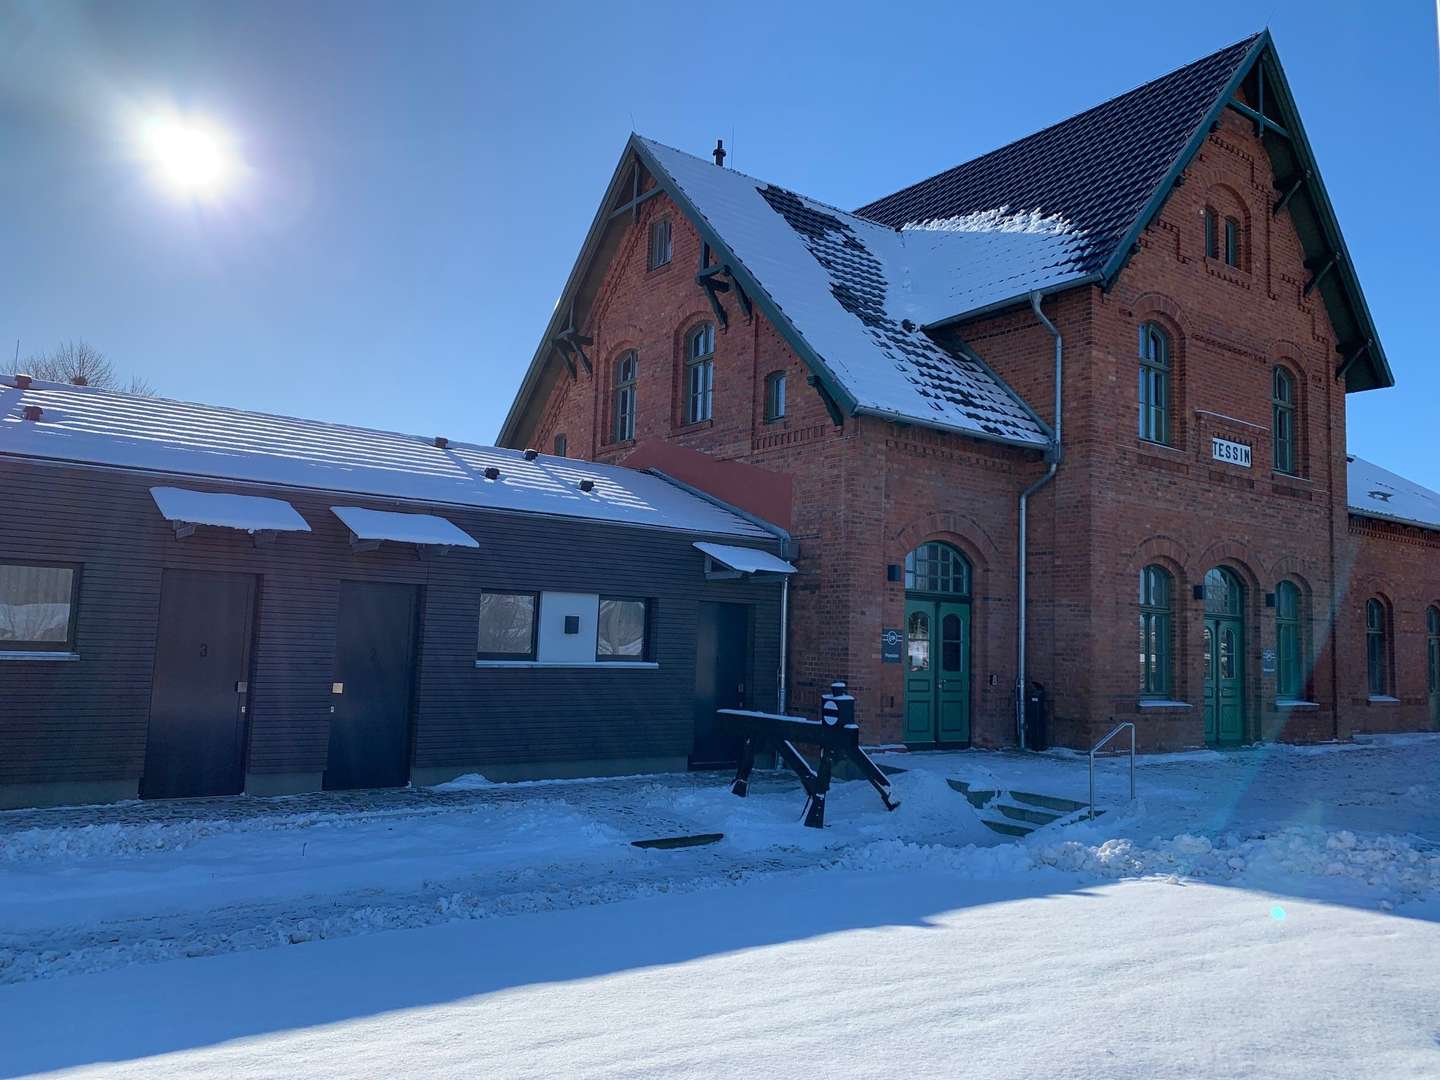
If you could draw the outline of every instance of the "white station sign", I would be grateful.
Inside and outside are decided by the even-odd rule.
[[[1252,448],[1248,445],[1217,437],[1212,437],[1212,455],[1213,459],[1249,469],[1252,465]]]

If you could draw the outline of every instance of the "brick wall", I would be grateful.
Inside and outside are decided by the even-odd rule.
[[[1142,746],[1175,748],[1203,743],[1204,605],[1191,594],[1211,567],[1228,567],[1245,583],[1243,664],[1247,739],[1312,740],[1428,724],[1422,661],[1424,608],[1440,590],[1415,595],[1428,541],[1358,535],[1345,509],[1345,395],[1335,376],[1335,337],[1319,294],[1303,295],[1309,271],[1288,214],[1271,215],[1275,193],[1268,159],[1250,124],[1231,112],[1213,131],[1110,290],[1082,286],[1043,302],[1065,343],[1064,458],[1052,483],[1032,498],[1029,531],[1028,675],[1052,693],[1056,741],[1084,747],[1119,718],[1136,720]],[[632,446],[607,441],[613,362],[629,348],[640,355],[636,439],[658,438],[785,473],[795,480],[794,536],[801,543],[792,595],[791,705],[809,711],[830,678],[849,678],[870,741],[896,740],[902,731],[902,666],[880,663],[881,630],[904,625],[904,584],[886,580],[886,568],[925,540],[944,539],[963,551],[974,567],[971,729],[977,745],[1013,742],[1018,494],[1045,471],[1038,454],[862,416],[835,427],[795,356],[761,315],[746,319],[726,296],[730,325],[717,335],[713,420],[685,426],[680,411],[686,335],[713,314],[695,279],[701,241],[675,206],[662,196],[650,199],[614,251],[587,326],[597,370],[559,377],[532,442],[545,447],[562,431],[574,455],[621,462]],[[1026,307],[956,325],[947,335],[977,351],[1047,420],[1053,420],[1053,339]],[[1166,566],[1175,582],[1173,706],[1141,705],[1136,643],[1138,574],[1150,562]],[[1363,601],[1356,624],[1353,580],[1372,570],[1394,601],[1399,703],[1370,703],[1364,692]],[[1276,648],[1275,609],[1266,602],[1283,578],[1299,584],[1304,600],[1308,666],[1303,705],[1279,707],[1266,652]],[[1172,342],[1172,437],[1165,447],[1137,437],[1138,333],[1147,320],[1162,326]],[[1272,376],[1277,364],[1295,376],[1298,476],[1272,469]],[[1206,257],[1205,208],[1242,223],[1239,267]],[[662,269],[646,268],[649,223],[661,214],[672,220],[674,259]],[[764,421],[764,377],[777,369],[789,373],[789,414],[779,422]],[[1212,460],[1212,436],[1244,443],[1254,454],[1249,469]]]

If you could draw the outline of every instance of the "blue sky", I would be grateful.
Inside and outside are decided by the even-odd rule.
[[[5,130],[0,325],[4,361],[81,336],[167,395],[483,442],[494,438],[630,129],[702,154],[721,136],[733,152],[728,164],[844,207],[858,204],[1025,134],[1270,25],[1400,386],[1349,397],[1351,449],[1439,489],[1440,457],[1431,450],[1440,386],[1433,285],[1440,221],[1429,199],[1440,171],[1435,12],[1425,1],[1363,5],[1309,0],[1204,4],[816,4],[144,3],[76,5],[57,0],[0,0],[0,130]],[[135,156],[125,116],[161,103],[213,117],[234,132],[248,174],[225,198],[198,206],[162,190]]]

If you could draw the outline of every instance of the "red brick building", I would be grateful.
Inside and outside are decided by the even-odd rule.
[[[797,544],[788,671],[790,708],[810,711],[830,678],[848,678],[872,742],[1010,744],[1018,738],[1017,686],[1043,685],[1052,705],[1051,742],[1085,747],[1119,719],[1133,719],[1145,747],[1345,738],[1353,732],[1434,727],[1440,714],[1440,497],[1346,455],[1346,395],[1394,383],[1269,34],[1259,34],[1059,124],[848,213],[722,167],[632,136],[498,441],[595,460],[656,466],[787,527]]]

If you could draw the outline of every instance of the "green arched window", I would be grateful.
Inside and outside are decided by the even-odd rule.
[[[940,542],[927,542],[910,552],[905,559],[905,588],[910,591],[967,596],[971,593],[971,577],[970,564],[960,552],[950,545]]]
[[[1372,597],[1366,603],[1366,634],[1367,672],[1369,693],[1373,696],[1387,696],[1390,692],[1390,670],[1388,612],[1385,603],[1377,597]]]
[[[1232,572],[1221,567],[1214,567],[1206,573],[1204,581],[1204,594],[1205,610],[1207,614],[1225,616],[1241,616],[1243,612],[1243,587],[1238,577]]]
[[[1295,381],[1288,369],[1278,366],[1273,369],[1272,406],[1272,430],[1274,453],[1274,467],[1277,471],[1289,474],[1297,474],[1296,434]]]
[[[1151,698],[1168,698],[1172,695],[1171,660],[1173,634],[1172,611],[1173,577],[1163,568],[1155,564],[1143,568],[1140,577],[1140,660],[1142,695]]]
[[[1153,323],[1143,323],[1139,331],[1139,434],[1142,439],[1164,444],[1169,442],[1170,382],[1171,363],[1169,338],[1161,327]]]
[[[1428,691],[1432,696],[1440,693],[1440,608],[1432,605],[1427,609],[1427,677]]]
[[[1307,671],[1307,640],[1302,604],[1302,596],[1299,586],[1290,581],[1280,581],[1276,590],[1277,660],[1277,697],[1283,700],[1298,700],[1303,696]]]

